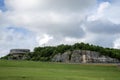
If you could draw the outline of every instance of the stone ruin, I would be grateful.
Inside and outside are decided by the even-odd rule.
[[[59,62],[74,63],[120,63],[120,61],[118,59],[109,57],[107,56],[102,55],[98,52],[85,50],[75,50],[73,51],[68,51],[62,54],[60,53],[55,55],[52,59],[53,62]]]
[[[7,59],[12,60],[21,60],[25,59],[25,55],[28,53],[30,53],[30,50],[28,49],[11,49],[9,54],[9,58]]]

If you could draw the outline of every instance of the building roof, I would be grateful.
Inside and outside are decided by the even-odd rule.
[[[24,53],[22,54],[27,53],[31,51],[28,49],[11,49],[10,52],[10,54],[21,54]]]

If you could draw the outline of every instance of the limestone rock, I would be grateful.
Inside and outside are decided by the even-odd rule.
[[[61,62],[66,62],[66,63],[70,61],[70,58],[71,52],[69,51],[66,52],[61,55]]]
[[[81,63],[82,62],[82,58],[81,51],[80,50],[77,50],[73,51],[73,52],[71,56],[71,61],[69,62],[76,63]]]
[[[61,53],[59,53],[53,57],[52,60],[54,62],[61,62]]]
[[[64,62],[79,63],[119,63],[120,61],[117,59],[102,55],[98,52],[85,50],[75,50],[73,51],[68,51],[62,54],[57,54],[53,57],[52,61],[57,62]]]
[[[69,62],[69,58],[71,57],[69,57],[71,53],[69,50],[68,52],[66,52],[62,54],[60,53],[54,56],[52,59],[53,62]]]

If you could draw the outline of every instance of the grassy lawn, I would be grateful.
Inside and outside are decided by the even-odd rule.
[[[56,63],[40,62],[24,61],[8,61],[0,60],[0,80],[120,80],[120,69],[114,65],[109,65],[103,64],[105,65],[100,64],[96,65],[97,64],[70,64]]]

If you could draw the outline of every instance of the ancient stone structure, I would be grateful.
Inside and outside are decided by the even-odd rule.
[[[57,62],[63,62],[78,63],[119,63],[120,61],[117,59],[102,55],[98,52],[85,50],[76,50],[72,51],[69,51],[62,54],[60,53],[54,56],[52,60],[52,61]]]
[[[11,49],[9,54],[10,56],[9,55],[9,60],[23,60],[24,59],[26,54],[30,52],[30,50],[28,49]]]

